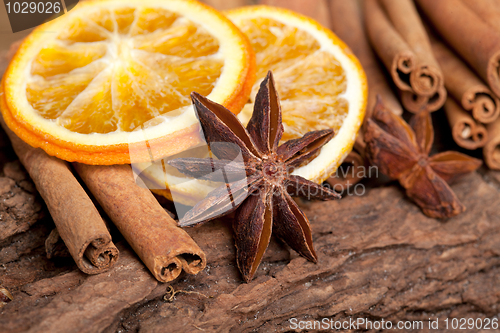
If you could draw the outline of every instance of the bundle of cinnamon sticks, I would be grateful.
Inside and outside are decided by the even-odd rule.
[[[401,103],[410,112],[435,111],[443,106],[449,122],[455,142],[465,149],[483,148],[483,154],[487,165],[493,169],[500,169],[500,81],[498,68],[500,68],[500,2],[493,0],[478,1],[466,0],[397,0],[372,0],[352,1],[330,0],[331,29],[349,45],[364,67],[369,81],[369,98],[367,112],[368,117],[376,95],[380,95],[390,110],[401,115],[401,108],[387,84],[388,80],[393,83],[399,92]],[[383,74],[380,67],[385,67],[388,75]]]
[[[204,253],[185,231],[178,227],[176,222],[159,203],[150,191],[137,185],[131,167],[127,165],[103,166],[93,166],[75,163],[72,166],[66,162],[48,155],[41,148],[33,148],[15,135],[6,125],[0,115],[0,124],[8,136],[17,155],[29,174],[45,202],[57,228],[57,231],[80,270],[88,274],[98,274],[110,269],[117,261],[120,253],[113,243],[106,224],[100,215],[93,202],[73,173],[74,168],[89,190],[130,245],[159,282],[171,282],[184,271],[190,274],[196,274],[206,267],[206,257]],[[3,61],[8,61],[20,43],[15,43]],[[3,99],[0,99],[0,107],[5,107]]]
[[[446,93],[442,71],[432,52],[429,39],[414,3],[410,0],[395,1],[387,0],[363,0],[364,18],[367,33],[372,46],[389,72],[392,79],[400,92],[403,106],[409,111],[416,113],[423,111],[436,111],[442,107],[446,98]]]
[[[416,0],[417,5],[435,31],[436,39],[432,41],[432,49],[442,68],[445,76],[445,85],[451,97],[446,101],[445,109],[452,131],[453,138],[457,144],[467,149],[475,149],[483,146],[483,153],[486,164],[493,169],[500,169],[500,78],[499,74],[500,60],[500,2],[492,0],[471,1],[467,0],[442,0],[438,1]]]

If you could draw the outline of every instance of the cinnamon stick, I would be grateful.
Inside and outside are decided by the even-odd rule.
[[[366,29],[371,44],[385,66],[390,73],[396,86],[403,91],[412,91],[409,80],[410,73],[416,68],[417,62],[416,56],[404,39],[400,36],[394,28],[377,0],[363,0],[364,8],[364,14]]]
[[[129,165],[102,166],[96,166],[74,163],[74,167],[92,193],[113,222],[137,254],[157,279],[162,282],[168,282],[177,278],[183,269],[190,274],[196,274],[206,267],[206,257],[204,253],[185,231],[178,227],[176,223],[161,206],[150,191],[137,185],[134,179],[132,170]]]
[[[468,112],[467,112],[450,97],[448,97],[444,106],[445,112],[451,128],[454,141],[463,148],[473,150],[484,146],[488,139],[488,134],[485,127],[477,123]]]
[[[341,0],[331,0],[330,4],[331,22],[330,27],[335,34],[346,43],[360,61],[366,73],[369,88],[368,93],[368,98],[365,119],[369,118],[375,104],[377,95],[381,96],[386,106],[395,114],[401,115],[403,111],[399,102],[387,82],[387,78],[383,72],[376,56],[369,45],[368,38],[365,32],[361,4],[356,0],[349,1]],[[353,161],[359,157],[353,156]]]
[[[97,274],[108,270],[116,261],[118,257],[118,250],[112,242],[111,237],[100,215],[92,202],[73,174],[66,162],[48,155],[41,148],[34,148],[25,143],[11,131],[0,116],[1,125],[9,137],[14,150],[35,184],[38,191],[45,202],[61,237],[80,270],[88,274]],[[3,97],[0,101],[2,109],[6,107]]]
[[[491,123],[486,126],[488,133],[488,140],[486,144],[483,149],[483,153],[484,159],[488,167],[496,170],[500,170],[500,117],[495,122]]]
[[[477,14],[481,19],[492,27],[498,32],[500,32],[500,3],[496,0],[479,0],[481,1],[473,0],[462,0],[463,3],[471,10]]]
[[[496,95],[500,97],[500,78],[499,74],[500,60],[500,32],[493,29],[486,23],[480,17],[461,1],[453,0],[416,0],[417,3],[436,29],[452,48],[465,59],[472,68],[477,72],[480,77],[488,83],[491,89]]]
[[[488,86],[481,81],[474,72],[469,69],[456,55],[443,44],[436,40],[432,40],[432,45],[433,51],[440,65],[443,69],[445,80],[445,86],[450,95],[457,101],[459,101],[464,109],[471,112],[474,120],[484,123],[489,123],[494,121],[500,114],[500,102],[493,92],[489,88]]]
[[[447,94],[446,88],[442,84],[433,96],[428,96],[418,95],[412,92],[404,91],[401,92],[401,99],[402,103],[407,110],[413,113],[417,113],[423,111],[428,111],[430,112],[435,111],[441,108],[446,100]]]
[[[437,92],[443,80],[443,75],[438,63],[434,57],[431,48],[429,38],[412,0],[400,0],[396,1],[390,0],[380,0],[383,7],[395,29],[406,42],[415,54],[419,62],[415,69],[410,74],[410,84],[414,92],[418,95],[431,97]]]
[[[356,0],[351,1],[337,0],[330,0],[330,7],[331,21],[330,26],[333,32],[348,45],[359,60],[363,67],[366,73],[369,88],[365,119],[369,118],[377,100],[377,94],[383,99],[389,110],[398,115],[403,113],[402,107],[387,82],[387,78],[381,69],[380,64],[375,54],[369,44],[368,38],[365,30],[362,10],[360,2]],[[343,175],[342,170],[337,171],[335,175],[326,180],[335,189],[342,189],[357,183],[363,178],[364,172],[358,172],[368,164],[364,153],[365,145],[362,136],[362,132],[359,132],[353,149],[346,158],[343,163],[349,166],[348,172]]]
[[[364,16],[369,37],[372,45],[389,71],[396,85],[401,91],[402,103],[407,110],[415,113],[422,111],[434,111],[438,109],[444,104],[446,97],[446,91],[443,85],[443,75],[439,66],[432,53],[428,36],[412,1],[408,0],[392,1],[380,0],[368,0],[363,2],[365,11]]]

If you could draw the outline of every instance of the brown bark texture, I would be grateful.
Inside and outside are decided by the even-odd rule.
[[[9,162],[4,165],[3,170],[4,177],[0,177],[0,208],[2,219],[0,226],[0,243],[4,240],[16,234],[27,231],[31,226],[41,218],[42,213],[40,200],[36,196],[36,189],[26,173],[18,161],[16,162]],[[2,253],[0,249],[0,258],[2,257]]]
[[[121,256],[116,265],[107,273],[91,276],[80,273],[76,266],[46,259],[43,250],[43,239],[51,232],[42,221],[35,228],[16,236],[27,248],[0,268],[0,282],[12,293],[14,300],[0,310],[0,320],[3,332],[136,332],[192,332],[200,329],[211,332],[290,331],[290,318],[302,320],[329,318],[342,321],[351,318],[383,318],[387,320],[423,320],[457,317],[484,318],[496,315],[500,304],[500,286],[497,281],[500,270],[500,215],[500,173],[489,171],[469,175],[451,186],[468,209],[463,215],[444,221],[427,218],[402,193],[396,185],[369,190],[364,196],[348,196],[335,202],[309,202],[302,205],[312,224],[314,242],[319,256],[319,264],[314,264],[299,256],[274,238],[253,281],[244,284],[235,264],[235,251],[229,221],[215,221],[187,231],[206,253],[208,260],[207,268],[196,276],[185,275],[170,285],[176,292],[170,303],[162,299],[167,292],[167,285],[158,283],[126,245],[119,244]]]

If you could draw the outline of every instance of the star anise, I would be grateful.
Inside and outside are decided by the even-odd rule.
[[[381,172],[393,179],[397,179],[406,190],[406,195],[418,204],[426,215],[436,218],[448,218],[459,214],[466,209],[447,183],[463,175],[478,169],[483,162],[467,155],[452,151],[442,152],[429,157],[434,138],[434,133],[431,118],[429,112],[421,112],[412,118],[409,125],[400,117],[387,110],[379,97],[371,118],[367,120],[364,133],[364,139],[367,144],[366,151],[371,163],[379,168]]]
[[[340,197],[336,192],[291,173],[294,168],[307,163],[316,157],[320,150],[333,136],[333,130],[329,129],[309,132],[301,138],[288,141],[278,147],[283,131],[281,110],[271,71],[261,84],[256,97],[253,114],[246,128],[242,125],[232,112],[196,93],[192,93],[191,97],[211,152],[216,158],[179,158],[168,162],[183,173],[194,178],[225,182],[225,184],[210,192],[205,199],[194,206],[179,222],[179,226],[189,226],[208,221],[235,211],[235,218],[233,224],[234,235],[237,251],[237,264],[245,280],[251,280],[259,265],[270,240],[272,231],[293,249],[310,261],[317,262],[317,256],[313,248],[311,228],[308,219],[290,196],[298,196],[327,200]]]

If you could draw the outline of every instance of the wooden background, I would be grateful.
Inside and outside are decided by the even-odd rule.
[[[229,221],[215,221],[188,231],[207,254],[208,267],[196,276],[184,276],[169,285],[178,292],[170,303],[164,300],[168,285],[158,283],[141,263],[116,231],[112,230],[115,242],[119,244],[121,258],[111,271],[95,276],[88,276],[79,271],[71,258],[46,259],[44,241],[54,226],[31,181],[17,161],[4,134],[0,134],[0,284],[12,292],[14,300],[0,310],[0,332],[187,332],[206,331],[229,332],[256,331],[260,332],[291,331],[289,319],[310,320],[328,318],[339,320],[366,318],[373,320],[423,320],[427,332],[429,319],[440,319],[440,329],[431,332],[444,331],[444,318],[498,318],[500,303],[500,173],[482,168],[451,186],[468,209],[462,216],[443,221],[427,218],[404,195],[400,187],[393,183],[375,187],[366,181],[367,191],[364,196],[345,196],[342,200],[333,202],[303,202],[302,207],[312,223],[314,243],[319,256],[318,265],[306,261],[274,238],[252,283],[243,283],[235,264],[235,254]],[[327,26],[329,22],[328,1],[294,0],[268,0],[268,4],[285,6],[314,17]],[[433,116],[437,136],[436,149],[457,149],[450,139],[448,125],[439,110]],[[11,42],[23,37],[27,32],[12,34],[4,19],[5,8],[0,6],[0,51],[6,53]],[[211,0],[211,4],[220,9],[246,4],[245,0]]]

